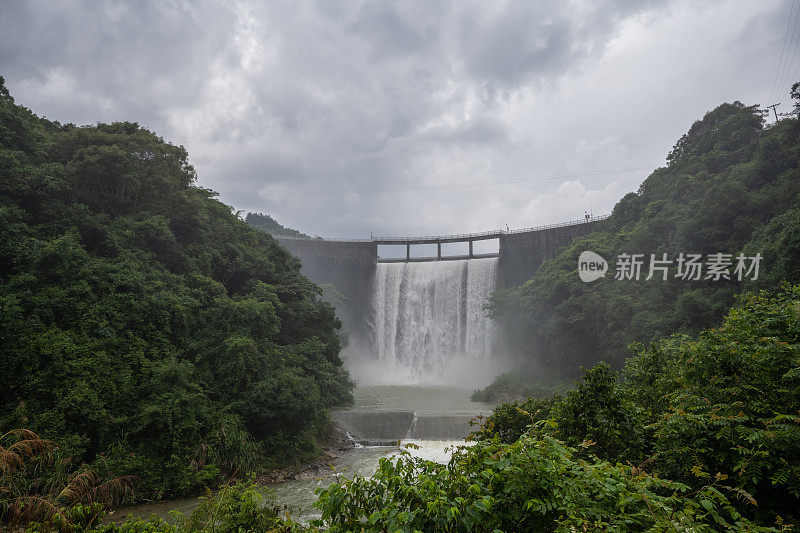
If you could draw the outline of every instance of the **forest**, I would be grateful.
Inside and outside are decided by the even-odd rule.
[[[270,216],[260,213],[247,213],[244,220],[247,224],[256,229],[276,237],[311,238],[311,237],[297,230],[285,227]]]
[[[667,156],[667,165],[654,171],[635,192],[629,193],[616,204],[610,217],[597,223],[597,229],[559,252],[555,259],[544,264],[531,280],[518,287],[495,293],[488,308],[503,326],[510,349],[538,373],[545,372],[556,377],[575,377],[580,366],[606,360],[616,368],[623,366],[630,343],[648,343],[675,333],[694,333],[719,323],[739,292],[778,287],[781,282],[800,283],[800,180],[798,135],[800,127],[795,113],[765,128],[765,111],[736,102],[720,105],[692,125]],[[727,280],[674,278],[645,280],[651,253],[660,258],[665,252],[673,259],[679,254],[762,255],[759,277]],[[579,253],[590,250],[613,262],[605,278],[589,283],[582,282],[576,272]],[[614,280],[613,260],[621,254],[645,254],[641,280]],[[797,85],[792,95],[798,102]]]
[[[23,428],[57,444],[59,457],[66,462],[50,478],[34,481],[47,486],[65,484],[73,470],[88,467],[99,479],[134,474],[139,498],[171,498],[193,493],[237,472],[260,471],[315,456],[330,424],[328,406],[350,402],[352,386],[340,359],[339,322],[331,306],[320,299],[321,290],[299,273],[300,263],[268,236],[253,229],[215,198],[215,192],[195,186],[196,175],[184,148],[170,144],[133,122],[79,126],[48,121],[17,105],[0,79],[0,354],[0,426],[6,431]],[[0,445],[10,447],[16,438],[12,433]]]
[[[637,192],[625,196],[596,231],[565,248],[522,287],[495,293],[487,309],[531,368],[576,381],[575,386],[498,406],[489,418],[476,420],[472,441],[443,465],[404,454],[381,460],[375,476],[339,479],[317,493],[320,519],[301,525],[282,515],[248,474],[315,456],[330,424],[328,408],[352,401],[352,386],[340,358],[340,323],[317,287],[300,274],[299,264],[266,233],[281,229],[271,217],[250,215],[247,223],[196,182],[186,151],[131,122],[79,126],[48,121],[17,105],[0,81],[0,375],[0,516],[5,523],[35,531],[311,531],[785,531],[796,528],[800,503],[800,123],[794,114],[768,126],[760,109],[736,102],[719,106],[694,124]],[[588,284],[577,276],[577,255],[588,249],[610,258],[622,253],[761,253],[764,262],[758,279],[653,282],[604,279]],[[103,510],[128,497],[168,498],[204,490],[208,497],[193,514],[116,523],[100,522]]]

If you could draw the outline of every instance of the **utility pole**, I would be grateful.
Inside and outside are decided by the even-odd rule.
[[[775,115],[775,119],[777,123],[778,119],[777,113],[775,108],[781,104],[779,103],[777,103],[770,106],[765,106],[768,108],[772,108]]]

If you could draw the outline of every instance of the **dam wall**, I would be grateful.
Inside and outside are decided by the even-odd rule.
[[[574,239],[587,235],[593,231],[596,225],[601,218],[597,217],[587,222],[579,223],[567,223],[539,229],[532,229],[528,231],[508,232],[499,236],[499,275],[498,284],[503,288],[509,288],[519,285],[532,278],[539,268],[546,260],[553,259],[561,248],[570,245]]]
[[[414,419],[414,411],[332,411],[332,416],[342,429],[347,432],[354,441],[366,445],[393,445],[406,437]]]
[[[541,227],[507,231],[501,230],[472,234],[417,237],[376,238],[369,240],[337,240],[276,237],[279,243],[302,262],[302,272],[317,284],[332,283],[349,299],[360,302],[369,301],[368,292],[378,261],[402,262],[439,261],[449,259],[469,259],[483,257],[471,254],[463,257],[442,257],[440,249],[437,256],[428,258],[410,258],[410,246],[417,244],[437,244],[457,242],[469,242],[471,251],[473,242],[479,240],[497,239],[499,243],[498,254],[483,254],[488,257],[499,257],[499,271],[498,283],[501,287],[509,288],[523,283],[532,277],[543,262],[556,256],[559,249],[570,244],[574,239],[591,233],[599,222],[608,217],[600,216],[585,220],[572,221]],[[406,245],[409,251],[408,257],[386,260],[378,258],[378,244]]]
[[[334,305],[352,344],[363,347],[369,352],[381,347],[376,343],[381,336],[379,310],[374,309],[373,296],[383,288],[380,276],[376,278],[378,263],[395,263],[399,273],[395,278],[410,281],[421,279],[417,268],[404,268],[403,263],[426,263],[436,270],[447,271],[447,263],[457,259],[470,264],[475,271],[479,262],[496,261],[496,268],[492,267],[493,280],[489,292],[497,288],[511,288],[530,280],[544,262],[555,257],[559,249],[570,244],[574,239],[589,234],[605,216],[520,230],[499,230],[480,233],[418,237],[382,237],[366,240],[337,240],[276,237],[278,243],[301,261],[303,274],[319,285],[332,284],[344,298],[325,294]],[[469,255],[461,257],[443,257],[442,243],[468,242]],[[386,259],[378,258],[378,244],[389,245],[402,245],[406,247],[405,257]],[[498,240],[498,253],[478,255],[473,253],[473,242],[491,239]],[[437,244],[437,256],[424,258],[412,257],[411,247],[420,244]],[[397,333],[389,339],[394,347],[396,339],[413,344],[412,336]],[[408,311],[399,315],[401,319],[412,320],[411,312],[418,307],[398,306]],[[403,297],[410,287],[402,282],[399,289]],[[431,300],[440,301],[445,295],[431,293]],[[422,278],[434,280],[440,278],[432,274]],[[459,340],[459,346],[469,344]]]
[[[332,284],[347,301],[333,301],[338,315],[342,320],[345,328],[352,340],[369,337],[368,325],[371,321],[371,289],[377,262],[377,244],[369,241],[340,241],[317,239],[306,239],[275,237],[280,245],[301,261],[301,272],[317,285]]]

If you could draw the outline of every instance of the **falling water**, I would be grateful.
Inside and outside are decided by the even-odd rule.
[[[376,362],[397,382],[441,381],[460,369],[475,368],[488,359],[494,337],[493,324],[482,307],[496,285],[496,257],[470,260],[409,263],[381,263],[377,265],[373,294],[374,315],[373,338]]]

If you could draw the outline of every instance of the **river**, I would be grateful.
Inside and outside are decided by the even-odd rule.
[[[410,386],[371,386],[357,387],[354,392],[354,404],[351,409],[358,411],[411,411],[420,415],[489,415],[495,404],[472,402],[469,398],[473,390],[442,386]],[[337,477],[371,476],[376,470],[381,457],[392,457],[399,453],[398,446],[357,446],[333,461],[329,466],[311,475],[267,485],[271,496],[271,504],[286,508],[294,518],[304,522],[319,517],[319,512],[311,506],[316,500],[315,489],[328,486]],[[115,521],[122,521],[128,514],[143,518],[155,514],[165,519],[173,509],[186,514],[190,513],[203,501],[198,496],[179,500],[142,504],[117,510],[110,518]],[[449,459],[452,447],[467,444],[462,440],[433,440],[403,439],[400,446],[411,441],[420,448],[407,450],[413,455],[444,464]]]

